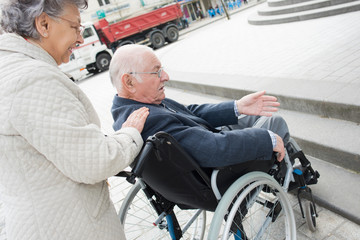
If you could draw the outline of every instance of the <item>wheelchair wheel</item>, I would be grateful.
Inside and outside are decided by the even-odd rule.
[[[147,199],[146,195],[141,189],[141,180],[138,180],[135,185],[131,188],[124,201],[119,212],[119,218],[124,227],[124,230],[127,240],[138,239],[148,240],[155,239],[172,239],[168,230],[168,224],[165,217],[157,226],[152,225],[158,217],[156,212]],[[203,238],[206,225],[206,212],[202,211],[200,214],[185,232],[183,232],[183,239],[196,240],[202,240]],[[186,226],[190,219],[196,214],[197,210],[182,210],[176,206],[174,212],[182,230]]]
[[[249,239],[296,239],[296,228],[293,210],[285,192],[279,184],[268,174],[261,172],[252,172],[243,176],[233,183],[225,193],[216,209],[209,231],[208,240],[223,239]]]
[[[315,209],[313,203],[309,201],[308,200],[305,204],[305,216],[306,222],[310,230],[313,232],[316,230],[316,218]]]

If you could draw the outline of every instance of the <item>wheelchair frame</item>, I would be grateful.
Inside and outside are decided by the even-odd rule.
[[[316,184],[319,174],[311,168],[310,163],[307,159],[297,155],[290,159],[287,153],[282,164],[275,163],[268,173],[262,172],[250,172],[237,178],[226,191],[218,186],[219,179],[218,175],[224,169],[213,169],[210,178],[208,173],[198,166],[194,161],[168,133],[160,132],[148,138],[142,150],[132,166],[132,172],[122,172],[116,175],[126,177],[128,181],[134,185],[126,196],[119,212],[120,221],[124,226],[127,239],[164,239],[203,239],[206,225],[206,210],[215,211],[208,234],[208,240],[220,239],[229,239],[230,235],[236,239],[262,239],[271,235],[271,230],[277,231],[278,227],[285,228],[283,238],[288,239],[296,239],[296,228],[293,210],[286,194],[290,190],[298,188],[298,199],[303,218],[305,218],[300,196],[305,193],[309,196],[310,202],[306,204],[306,219],[310,230],[315,231],[317,213],[310,189],[306,183]],[[209,201],[205,200],[200,196],[200,200],[196,199],[199,190],[190,191],[190,195],[182,199],[182,195],[173,197],[174,187],[165,190],[158,187],[163,180],[152,181],[158,173],[151,169],[153,164],[149,165],[150,161],[163,165],[170,160],[175,162],[173,164],[190,162],[190,167],[183,176],[189,177],[188,171],[196,177],[190,181],[201,182],[200,191]],[[149,223],[143,232],[136,230],[150,217],[145,210],[151,211],[153,215],[153,221]],[[128,220],[135,215],[134,232],[131,228],[127,229]],[[293,169],[295,158],[299,159],[301,166]],[[258,222],[259,218],[264,218],[263,223],[258,226],[254,226],[253,222]],[[211,189],[211,195],[202,192],[202,187]],[[309,172],[310,179],[305,180],[303,172]],[[155,230],[160,236],[154,236],[151,230]],[[289,143],[299,148],[294,140]],[[138,196],[141,192],[145,193],[143,197]],[[176,154],[170,154],[175,148]],[[184,220],[180,215],[185,214]],[[205,201],[210,203],[202,205]],[[167,159],[163,159],[165,154]],[[164,147],[165,151],[161,152]]]

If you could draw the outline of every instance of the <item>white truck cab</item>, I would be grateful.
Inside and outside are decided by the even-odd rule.
[[[83,34],[84,43],[77,47],[74,51],[78,51],[81,59],[83,60],[86,65],[87,70],[91,73],[96,73],[102,71],[108,70],[113,53],[110,49],[108,49],[106,45],[101,42],[97,33],[92,23],[84,23],[85,29]]]
[[[92,23],[83,23],[85,29],[83,33],[84,43],[80,45],[75,48],[72,55],[73,59],[69,63],[60,65],[60,68],[65,72],[73,76],[75,68],[76,69],[80,66],[85,67],[88,73],[95,73],[108,70],[113,53],[105,44],[102,44],[94,27]],[[74,76],[75,81],[76,80]]]
[[[79,53],[75,52],[73,52],[70,57],[70,61],[68,63],[64,63],[60,65],[60,69],[65,73],[67,74],[69,78],[73,81],[77,81],[85,78],[89,73],[86,68],[86,66],[83,61],[79,58]]]

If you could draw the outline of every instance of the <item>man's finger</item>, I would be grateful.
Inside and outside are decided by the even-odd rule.
[[[278,110],[278,108],[274,107],[263,107],[262,112],[277,112]]]

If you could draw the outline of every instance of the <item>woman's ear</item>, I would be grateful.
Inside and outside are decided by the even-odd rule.
[[[38,32],[42,37],[47,38],[49,33],[49,30],[50,18],[47,14],[43,12],[41,15],[35,18],[35,26]]]

